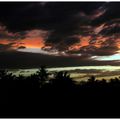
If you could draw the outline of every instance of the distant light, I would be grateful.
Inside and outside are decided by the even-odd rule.
[[[115,55],[105,56],[92,56],[91,58],[95,60],[103,61],[107,61],[120,60],[120,54],[113,54]]]
[[[39,48],[26,48],[24,49],[19,49],[17,50],[21,52],[25,52],[38,53],[45,53],[43,54],[47,53],[45,52]]]

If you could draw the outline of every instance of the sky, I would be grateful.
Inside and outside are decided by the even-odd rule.
[[[65,66],[104,66],[108,65],[115,66],[119,66],[120,64],[120,13],[119,15],[120,7],[120,2],[97,2],[92,2],[0,2],[0,68],[32,68],[38,67],[42,65],[53,67],[58,66],[56,67]]]

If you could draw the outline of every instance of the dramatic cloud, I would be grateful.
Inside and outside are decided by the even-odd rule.
[[[13,48],[15,43],[10,43],[8,44],[7,44],[3,45],[5,44],[0,44],[0,52],[10,51],[14,49]]]
[[[17,40],[22,39],[24,38],[24,34],[21,32],[22,33],[18,32],[14,33],[7,30],[6,26],[0,25],[0,40],[7,39],[13,41]]]
[[[11,32],[6,29],[8,28],[4,26],[0,26],[0,42],[2,50],[3,51],[14,49],[14,50],[18,48],[18,49],[32,48],[36,47],[34,48],[42,48],[44,45],[44,39],[48,37],[48,32],[43,30],[36,30],[38,29],[33,30],[29,30],[17,32]],[[24,48],[23,47],[24,45]],[[8,49],[9,48],[11,49]]]
[[[0,28],[0,52],[8,52],[9,54],[13,54],[9,52],[14,52],[15,55],[26,54],[24,55],[31,54],[33,57],[36,52],[39,56],[39,60],[45,55],[46,62],[42,62],[47,64],[47,55],[52,61],[55,56],[56,61],[61,57],[63,63],[57,63],[61,65],[65,62],[67,66],[68,65],[65,61],[69,60],[71,65],[112,65],[119,65],[118,57],[116,55],[120,55],[120,17],[119,13],[120,7],[119,8],[120,3],[108,2],[39,2],[17,3],[13,3],[0,3],[0,23],[1,21]],[[109,59],[105,60],[107,56]]]

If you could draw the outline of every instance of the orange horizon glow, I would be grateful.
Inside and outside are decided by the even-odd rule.
[[[44,44],[43,38],[37,37],[39,38],[28,38],[20,40],[14,43],[16,44],[13,45],[13,49],[16,49],[20,46],[25,46],[27,48],[41,48],[45,45]],[[0,44],[6,45],[11,43],[13,43],[8,40],[0,40]]]
[[[25,37],[27,38],[17,40],[10,42],[11,41],[6,39],[0,40],[0,44],[9,45],[10,43],[14,43],[12,44],[10,49],[16,50],[21,46],[23,46],[27,48],[40,48],[38,49],[45,47],[47,48],[47,46],[46,46],[44,38],[40,37],[36,36],[38,37]],[[104,35],[104,37],[100,35],[99,35],[94,38],[93,37],[89,35],[90,36],[79,36],[80,41],[77,43],[69,47],[68,50],[71,50],[69,51],[73,50],[75,51],[80,50],[81,47],[92,45],[96,47],[97,48],[101,48],[103,43],[107,40],[111,39],[109,38],[111,37],[105,37]],[[117,42],[116,43],[115,45],[120,49],[120,40],[117,36],[117,38],[115,38]],[[93,39],[95,39],[95,43],[93,40],[93,43],[91,43],[89,42]],[[48,48],[50,48],[53,46],[48,46]]]
[[[10,41],[3,39],[4,40],[0,40],[0,44],[5,44],[3,45],[11,43]]]
[[[27,48],[42,48],[44,45],[43,39],[39,37],[40,38],[29,38],[21,40],[21,42],[23,43],[23,47],[24,46]]]

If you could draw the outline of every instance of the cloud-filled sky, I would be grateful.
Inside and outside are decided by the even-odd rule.
[[[120,65],[120,13],[119,15],[120,7],[120,2],[0,2],[0,57],[1,61],[0,63],[0,67],[4,68],[5,67],[28,67],[30,68],[39,66],[43,64],[50,66],[76,66],[80,65],[82,66],[111,65]]]

